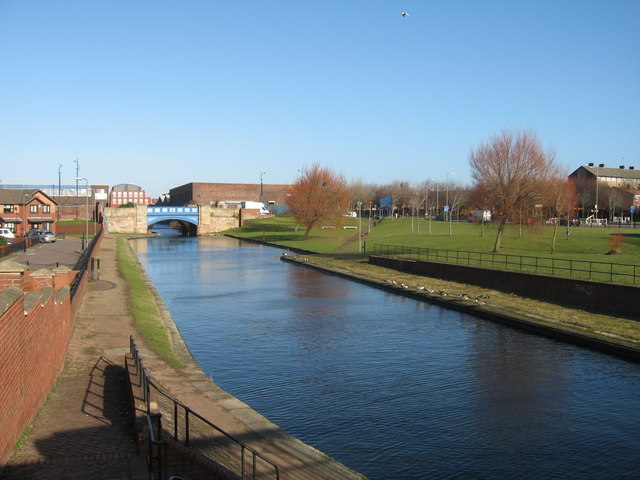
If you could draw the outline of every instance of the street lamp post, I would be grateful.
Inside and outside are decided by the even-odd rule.
[[[446,194],[446,201],[448,209],[449,227],[449,235],[452,235],[452,227],[451,220],[452,222],[451,215],[451,206],[450,206],[448,201],[449,185],[449,181],[448,179],[449,175],[455,175],[455,172],[451,172],[447,174],[447,184],[446,189],[447,187]]]
[[[429,187],[427,187],[426,206],[428,216],[429,220],[429,235],[433,234],[432,233],[432,223],[431,225],[432,219],[431,209],[429,206]],[[438,194],[438,185],[435,179],[431,178],[429,182],[433,182],[436,188],[436,208],[437,210]]]
[[[26,236],[28,225],[28,217],[26,207],[27,203],[27,199],[29,196],[29,194],[23,192],[23,214],[24,218],[23,229],[23,237]]]
[[[260,175],[260,201],[263,201],[264,192],[263,187],[263,175],[267,173],[265,172],[261,172]]]
[[[86,243],[88,246],[88,181],[86,178],[82,177],[76,177],[76,181],[84,180],[86,188],[85,191],[85,217],[86,217],[85,221],[86,227],[85,234],[86,234],[85,238],[87,243]],[[82,248],[84,251],[85,247],[85,241],[83,238],[83,243]]]
[[[596,189],[595,210],[595,214],[596,226],[598,226],[598,203],[599,179],[599,167],[596,167]]]
[[[359,221],[358,234],[358,253],[361,253],[361,211],[362,203],[360,200],[357,204],[358,208],[358,217]]]

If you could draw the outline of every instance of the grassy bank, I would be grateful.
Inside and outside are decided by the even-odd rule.
[[[183,368],[184,364],[175,354],[172,348],[168,333],[157,307],[155,300],[146,283],[131,252],[126,243],[126,237],[118,237],[117,242],[117,253],[118,263],[121,273],[129,285],[131,310],[136,328],[147,344],[154,351],[164,360],[176,368]]]
[[[483,226],[466,222],[452,223],[449,236],[449,224],[441,221],[431,221],[431,227],[426,219],[387,219],[374,223],[363,217],[361,224],[355,219],[345,218],[341,225],[332,225],[327,228],[313,230],[308,240],[303,240],[304,227],[296,225],[294,220],[288,216],[248,221],[244,227],[228,231],[238,236],[310,250],[321,253],[357,253],[359,244],[357,227],[361,225],[362,231],[360,246],[362,250],[372,251],[374,243],[441,249],[481,252],[492,252],[497,228],[491,225]],[[566,227],[558,227],[555,254],[550,253],[554,227],[546,226],[519,227],[515,224],[507,227],[500,253],[506,254],[569,259],[598,262],[640,265],[640,229],[570,227],[568,238]],[[608,255],[612,248],[612,242],[617,233],[619,237],[621,254]]]

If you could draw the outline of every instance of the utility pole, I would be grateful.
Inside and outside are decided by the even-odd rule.
[[[264,192],[263,187],[263,175],[267,173],[261,171],[260,176],[260,201],[263,201]]]
[[[61,194],[61,169],[63,165],[64,164],[59,164],[58,173],[59,180],[58,193],[58,202],[60,202]]]
[[[76,166],[76,176],[75,174],[76,180],[76,206],[78,203],[78,188],[79,170],[79,162],[77,158],[74,162]]]

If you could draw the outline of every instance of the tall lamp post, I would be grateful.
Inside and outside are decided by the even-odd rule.
[[[449,235],[452,235],[451,212],[451,207],[449,204],[448,198],[449,188],[449,181],[448,179],[449,175],[455,175],[455,172],[451,172],[447,174],[446,199],[447,207],[449,211],[448,210],[449,224]]]
[[[595,212],[596,226],[598,226],[598,202],[599,178],[599,167],[596,167],[596,191],[595,208]]]
[[[87,244],[88,244],[88,181],[86,178],[82,177],[76,177],[75,181],[84,181],[86,189],[85,190],[85,212],[86,222],[85,220],[86,226],[86,236],[85,236]],[[82,247],[84,251],[85,248],[85,241],[83,238],[83,243]]]
[[[426,203],[426,207],[428,215],[429,221],[429,235],[433,234],[432,233],[432,219],[431,208],[429,205],[429,186],[427,189]],[[438,192],[438,187],[437,182],[432,177],[429,182],[433,182],[436,188],[436,208],[437,210]]]
[[[28,230],[28,217],[26,207],[27,203],[28,205],[27,199],[29,198],[29,194],[23,192],[23,214],[24,218],[23,231],[23,237],[25,236]]]
[[[358,241],[359,239],[358,246],[358,253],[361,253],[361,211],[362,203],[360,200],[357,204],[358,208],[358,217],[359,221],[358,234]]]

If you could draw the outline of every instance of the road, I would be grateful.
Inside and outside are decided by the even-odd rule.
[[[82,239],[78,237],[66,237],[58,240],[53,243],[39,243],[27,249],[27,252],[18,252],[10,255],[2,259],[3,263],[7,261],[29,265],[31,270],[48,267],[55,267],[59,265],[65,265],[73,267],[77,261],[82,251]]]

